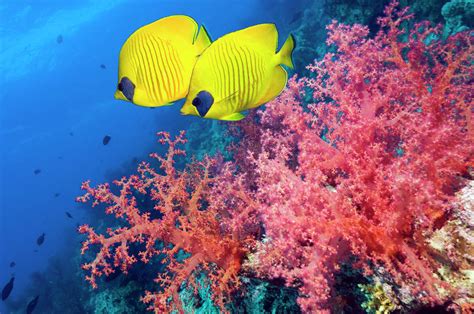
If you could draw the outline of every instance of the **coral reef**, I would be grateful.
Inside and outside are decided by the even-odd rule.
[[[388,0],[376,0],[372,1],[364,0],[349,1],[339,0],[326,0],[322,1],[313,1],[307,8],[302,9],[304,13],[296,25],[296,29],[291,30],[296,35],[297,47],[295,53],[295,60],[296,68],[302,74],[306,65],[320,59],[328,52],[328,48],[325,44],[326,38],[326,33],[325,28],[333,19],[346,24],[360,24],[367,25],[373,34],[378,30],[377,19],[383,12],[384,7],[391,2]],[[446,28],[443,31],[445,39],[448,36],[472,27],[473,15],[473,1],[465,0],[400,0],[401,6],[410,6],[410,11],[416,15],[418,19],[427,20],[435,24],[444,23]],[[414,25],[410,24],[405,27],[411,27]]]
[[[218,182],[211,175],[212,160],[208,158],[193,164],[185,171],[177,171],[174,166],[176,157],[185,153],[176,146],[185,143],[183,131],[172,141],[169,133],[159,133],[161,143],[169,146],[166,156],[150,155],[159,162],[159,170],[155,170],[148,163],[142,162],[138,169],[138,174],[123,178],[114,182],[119,191],[115,194],[109,184],[102,184],[93,189],[88,181],[83,183],[82,188],[86,193],[76,199],[80,202],[92,202],[93,206],[105,204],[106,212],[124,221],[122,226],[106,229],[106,235],[95,232],[92,227],[85,225],[79,226],[79,232],[88,236],[82,247],[83,254],[93,246],[98,246],[99,250],[92,262],[84,264],[82,268],[90,274],[85,278],[93,287],[97,287],[97,277],[110,275],[117,271],[127,273],[130,267],[138,262],[149,263],[155,257],[161,257],[167,269],[159,274],[155,281],[163,291],[155,292],[147,291],[143,299],[155,312],[176,310],[183,312],[182,302],[179,297],[179,292],[183,285],[198,291],[199,285],[193,275],[203,271],[207,275],[214,303],[223,310],[232,292],[240,286],[238,275],[242,260],[253,239],[245,237],[245,231],[228,233],[224,233],[218,221],[218,216],[227,214],[225,207],[220,209],[207,205],[210,187]],[[147,195],[153,202],[152,212],[149,207],[142,213],[139,205]]]
[[[444,37],[455,34],[459,32],[464,31],[470,29],[474,26],[474,2],[470,0],[451,0],[443,6],[441,12],[445,20]]]
[[[240,146],[250,161],[243,166],[256,181],[249,184],[255,191],[256,209],[263,221],[266,241],[259,243],[247,266],[261,276],[286,279],[287,285],[299,287],[301,308],[307,312],[326,309],[335,302],[334,274],[349,256],[357,257],[354,267],[363,269],[366,276],[377,275],[391,284],[397,294],[412,296],[401,300],[406,308],[426,304],[444,304],[447,300],[464,299],[469,290],[460,288],[443,278],[439,269],[456,263],[456,256],[451,255],[446,262],[433,257],[433,251],[427,244],[429,237],[452,218],[456,209],[453,204],[456,191],[466,184],[467,169],[473,163],[472,90],[468,87],[472,79],[471,65],[473,49],[469,34],[461,33],[451,37],[445,42],[432,40],[426,45],[426,38],[441,32],[439,27],[431,28],[428,23],[418,23],[407,35],[401,25],[412,18],[405,9],[398,11],[394,2],[385,10],[386,16],[380,19],[381,31],[372,39],[367,28],[360,25],[348,26],[334,23],[329,26],[329,44],[336,46],[336,52],[327,54],[323,60],[308,68],[316,74],[313,79],[290,80],[288,89],[260,115],[260,131],[246,138],[250,142]],[[312,100],[307,107],[300,102],[310,93]],[[398,40],[403,34],[409,39],[405,43]]]
[[[87,180],[81,187],[86,192],[77,201],[101,205],[118,223],[107,230],[96,231],[86,224],[78,229],[88,237],[83,243],[82,254],[88,253],[92,261],[83,265],[87,280],[96,288],[98,278],[110,276],[118,272],[128,273],[134,264],[151,264],[163,268],[155,280],[158,288],[146,292],[142,299],[153,311],[204,312],[301,311],[306,313],[359,310],[382,313],[397,310],[415,311],[423,307],[439,306],[467,312],[472,306],[472,196],[472,168],[474,164],[472,112],[472,35],[462,31],[441,41],[442,26],[431,27],[429,22],[415,23],[407,8],[399,10],[393,1],[378,20],[381,29],[373,36],[367,26],[330,23],[327,43],[333,51],[307,68],[312,76],[290,79],[287,89],[263,111],[253,112],[244,120],[231,126],[229,131],[239,144],[231,143],[233,159],[202,157],[183,168],[175,161],[185,152],[178,147],[186,143],[183,132],[173,140],[168,133],[159,133],[161,143],[169,146],[168,153],[150,155],[158,164],[140,163],[137,174],[92,188]],[[409,31],[405,24],[415,25]],[[295,298],[300,309],[295,310]]]
[[[223,156],[224,160],[230,160],[232,157],[227,148],[235,139],[230,135],[222,121],[203,119],[199,119],[190,125],[187,131],[187,141],[184,148],[188,155],[201,161],[206,156],[212,157],[218,155],[218,154]],[[188,159],[187,162],[192,161]]]

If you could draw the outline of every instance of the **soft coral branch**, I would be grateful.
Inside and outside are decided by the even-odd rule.
[[[150,154],[158,162],[160,171],[156,171],[150,164],[144,162],[139,165],[138,174],[123,178],[114,182],[119,191],[116,195],[106,183],[92,189],[88,181],[81,186],[87,192],[76,200],[80,202],[92,201],[93,206],[103,203],[107,214],[112,214],[124,221],[124,226],[116,229],[108,229],[105,235],[96,233],[89,225],[79,226],[79,232],[87,234],[88,239],[83,242],[82,251],[83,255],[91,246],[98,246],[99,250],[92,262],[84,264],[82,268],[90,274],[86,277],[93,287],[97,287],[97,277],[110,275],[117,268],[126,273],[133,264],[140,260],[146,264],[154,257],[162,253],[166,255],[167,271],[158,275],[156,281],[165,291],[156,293],[146,292],[143,301],[150,304],[150,308],[156,312],[174,310],[183,311],[178,295],[179,290],[184,283],[191,286],[196,284],[193,275],[200,271],[207,271],[216,304],[224,310],[230,294],[239,287],[239,278],[240,266],[247,250],[245,237],[229,236],[223,232],[218,219],[220,208],[215,206],[203,208],[202,201],[209,201],[210,187],[218,182],[217,177],[210,174],[216,162],[208,158],[193,164],[185,171],[178,171],[175,167],[175,158],[185,153],[177,146],[185,142],[184,131],[173,140],[169,134],[161,132],[159,143],[169,146],[167,155]],[[139,208],[137,198],[142,198],[148,195],[154,203],[154,207],[147,209]],[[188,252],[191,256],[181,261],[175,258],[180,251]],[[136,254],[131,252],[131,246],[138,247],[140,251]],[[164,243],[159,249],[158,242]],[[228,194],[220,194],[223,199]]]
[[[329,308],[329,299],[334,296],[333,277],[339,266],[353,256],[358,261],[354,265],[364,270],[367,275],[375,273],[390,279],[403,290],[409,291],[419,302],[438,304],[466,293],[444,280],[438,270],[445,265],[437,259],[427,241],[431,234],[446,223],[452,215],[455,192],[465,185],[467,172],[474,159],[472,131],[472,36],[468,33],[460,33],[444,41],[435,39],[440,30],[425,23],[416,24],[411,31],[401,29],[404,22],[412,19],[405,9],[398,11],[396,1],[385,10],[386,16],[379,21],[382,30],[372,39],[367,28],[360,25],[348,26],[334,22],[328,26],[329,34],[328,44],[337,46],[335,53],[329,53],[320,61],[308,67],[314,74],[312,78],[290,79],[288,88],[260,114],[258,136],[246,137],[245,131],[253,129],[244,125],[244,137],[251,140],[240,146],[237,156],[247,156],[247,163],[256,193],[258,215],[262,218],[266,239],[249,260],[249,266],[263,276],[284,278],[288,285],[299,287],[301,307],[308,312]]]

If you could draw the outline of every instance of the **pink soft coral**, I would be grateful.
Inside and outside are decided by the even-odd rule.
[[[175,309],[183,313],[182,305],[178,293],[183,282],[197,290],[198,286],[193,276],[198,272],[207,273],[214,301],[223,311],[230,294],[240,286],[238,275],[245,252],[250,245],[245,236],[237,230],[231,233],[225,233],[217,217],[226,213],[226,207],[210,206],[206,209],[202,202],[208,201],[212,185],[218,184],[218,180],[210,174],[215,164],[213,160],[206,158],[201,162],[194,163],[185,171],[177,171],[174,164],[176,157],[185,153],[176,146],[185,142],[183,132],[172,141],[168,133],[159,133],[161,143],[170,146],[165,158],[153,153],[151,157],[159,161],[160,169],[155,171],[148,163],[141,163],[138,169],[138,174],[113,182],[120,189],[118,194],[112,192],[109,184],[102,184],[93,189],[87,180],[81,187],[87,192],[84,196],[78,197],[78,201],[83,202],[93,201],[93,205],[106,204],[106,214],[114,214],[116,218],[124,221],[124,227],[107,229],[106,235],[96,233],[92,227],[84,225],[79,228],[79,232],[87,234],[89,238],[83,242],[82,251],[83,255],[91,246],[99,246],[99,251],[93,261],[83,265],[83,269],[90,273],[86,278],[93,286],[97,288],[97,278],[103,275],[108,276],[117,268],[126,273],[137,260],[147,263],[154,257],[160,254],[166,254],[167,271],[158,275],[155,280],[163,290],[162,292],[146,292],[143,301],[150,304],[150,308],[158,313]],[[146,195],[150,197],[155,207],[140,211],[137,199]],[[180,262],[176,256],[181,249],[191,255]],[[138,254],[131,254],[130,245],[138,244],[141,248]],[[226,194],[215,195],[217,203],[219,195],[226,198]],[[159,241],[164,244],[160,248]],[[152,214],[158,218],[152,218]]]
[[[262,218],[266,239],[247,265],[263,276],[285,278],[288,285],[299,287],[300,294],[299,303],[306,312],[328,308],[334,272],[352,255],[366,274],[377,272],[423,303],[440,304],[462,292],[447,283],[437,271],[446,257],[440,258],[428,245],[426,238],[450,218],[455,192],[465,184],[468,167],[473,165],[472,92],[472,39],[468,33],[461,33],[444,41],[436,40],[440,27],[431,28],[427,23],[417,23],[409,33],[400,26],[413,17],[404,9],[398,12],[394,1],[385,11],[386,17],[379,19],[381,30],[374,38],[370,38],[368,29],[362,25],[347,26],[333,22],[330,26],[328,44],[337,46],[336,52],[327,54],[323,60],[308,67],[315,74],[315,78],[291,79],[287,90],[267,106],[267,110],[260,115],[260,130],[247,126],[243,127],[246,141],[237,150],[238,155],[247,161],[237,161],[247,169],[259,204],[254,205]],[[307,107],[301,105],[305,99],[311,98]],[[245,130],[253,133],[246,137]]]

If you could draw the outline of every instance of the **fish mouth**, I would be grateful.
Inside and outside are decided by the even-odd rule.
[[[199,114],[194,106],[193,106],[188,102],[186,102],[181,109],[180,112],[183,115],[199,115]]]

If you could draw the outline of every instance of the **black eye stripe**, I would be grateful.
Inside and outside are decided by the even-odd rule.
[[[207,91],[200,91],[192,101],[192,105],[195,106],[200,116],[203,117],[205,116],[213,104],[214,103],[214,99],[212,95]]]
[[[135,89],[135,86],[131,80],[127,77],[123,77],[119,83],[118,86],[118,90],[122,92],[122,93],[129,101],[133,102],[133,98]]]

